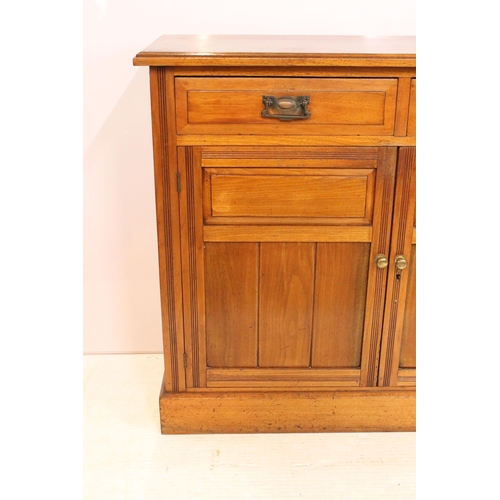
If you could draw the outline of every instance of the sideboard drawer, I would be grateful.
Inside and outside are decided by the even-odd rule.
[[[379,135],[384,136],[393,135],[395,118],[398,82],[397,78],[266,78],[220,77],[216,78],[196,77],[177,77],[175,81],[177,133],[199,135],[209,134],[298,135]],[[285,120],[274,117],[264,117],[262,113],[265,109],[264,95],[276,100],[285,97],[298,98],[306,96],[310,99],[308,105],[298,106],[296,116],[290,119],[286,108],[280,109],[274,101],[270,114],[284,116]],[[309,111],[311,115],[303,118]]]

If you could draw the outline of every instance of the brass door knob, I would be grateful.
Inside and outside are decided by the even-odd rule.
[[[377,254],[375,258],[375,262],[377,266],[377,267],[382,269],[387,267],[389,262],[388,261],[387,257],[383,254]]]
[[[395,258],[395,263],[396,267],[398,270],[402,270],[406,268],[408,266],[408,262],[407,261],[403,255],[397,255]]]

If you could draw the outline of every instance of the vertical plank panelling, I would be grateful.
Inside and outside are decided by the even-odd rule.
[[[318,243],[316,262],[314,317],[311,366],[316,368],[323,367],[359,367],[361,360],[361,347],[365,311],[370,245],[362,243]]]
[[[312,330],[314,266],[316,243],[261,243],[260,259],[259,328],[259,367],[308,367],[310,360],[310,350]]]
[[[402,332],[402,336],[400,362],[399,366],[402,368],[416,368],[416,245],[412,245],[408,274],[408,285]]]
[[[257,367],[258,281],[258,265],[259,243],[215,243],[205,242],[205,274],[207,361],[208,367]]]
[[[150,83],[153,129],[153,142],[158,244],[164,356],[165,369],[164,382],[165,391],[170,392],[185,391],[185,374],[182,360],[184,351],[183,336],[182,295],[179,214],[178,195],[176,187],[176,162],[175,139],[171,126],[174,119],[173,74],[164,68],[156,68],[150,67]]]

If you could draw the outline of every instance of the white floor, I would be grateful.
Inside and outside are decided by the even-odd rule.
[[[163,370],[162,356],[152,354],[130,355],[84,355],[84,500],[169,499],[179,500],[188,499],[309,499],[314,500],[415,499],[415,433],[213,435],[189,435],[165,436],[160,434],[158,398]]]

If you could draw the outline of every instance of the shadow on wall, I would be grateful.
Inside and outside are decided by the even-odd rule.
[[[153,165],[149,95],[149,72],[141,67],[137,72],[84,155],[84,352],[161,352],[162,348],[159,288]]]

